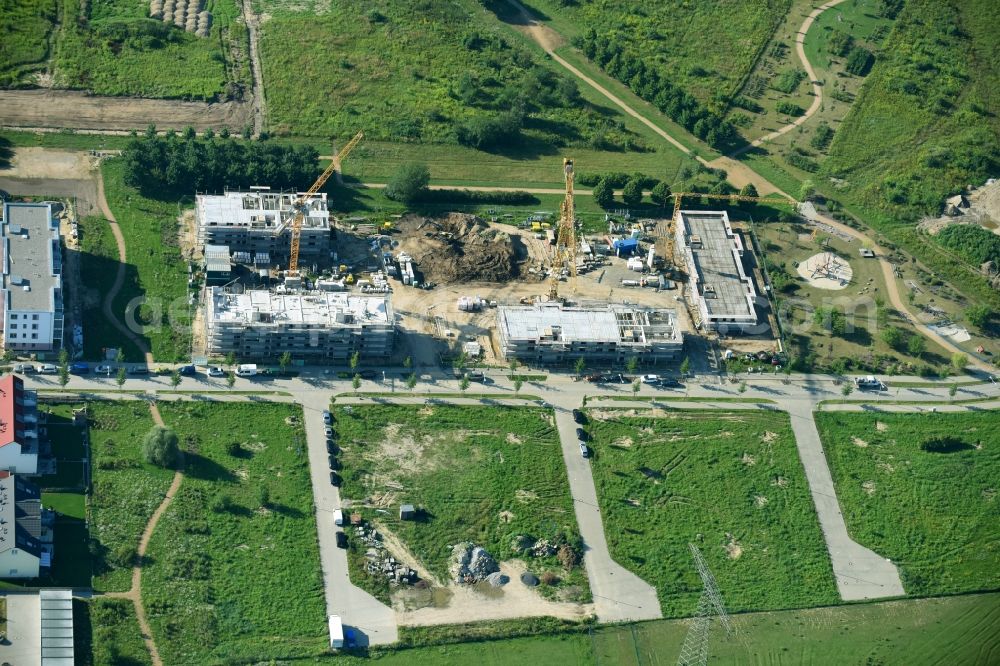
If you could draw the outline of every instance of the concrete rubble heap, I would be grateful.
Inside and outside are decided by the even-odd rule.
[[[486,579],[489,575],[499,571],[499,567],[495,559],[483,548],[468,542],[464,542],[454,546],[452,550],[452,563],[449,570],[453,580],[459,583],[470,584]]]
[[[368,547],[366,551],[366,571],[373,576],[383,576],[389,580],[390,585],[411,585],[417,582],[418,576],[416,571],[397,561],[385,548],[380,534],[374,528],[363,525],[355,526],[356,536]]]

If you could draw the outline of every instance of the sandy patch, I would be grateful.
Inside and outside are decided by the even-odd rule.
[[[538,497],[537,493],[524,489],[519,489],[515,491],[515,499],[523,503],[526,503],[537,499]]]
[[[867,448],[870,444],[866,441],[856,437],[852,437],[852,442],[857,446],[861,448]]]
[[[879,421],[876,421],[875,426],[877,431],[880,432],[884,432],[886,431],[888,426],[884,423]]]
[[[719,434],[720,437],[724,437],[728,438],[734,436],[734,433],[730,431],[721,431]]]
[[[882,462],[877,464],[876,468],[889,474],[894,473],[894,467],[889,463]]]
[[[506,437],[506,441],[511,444],[518,445],[523,443],[522,439],[516,435],[512,433],[508,433]]]
[[[727,533],[727,537],[728,541],[725,547],[729,558],[735,560],[741,557],[743,550],[741,545],[736,539],[734,535]]]
[[[93,166],[89,153],[82,151],[63,151],[37,147],[16,148],[9,168],[0,170],[0,177],[23,178],[69,179],[82,180],[91,178]]]
[[[754,466],[756,463],[756,458],[748,453],[744,453],[741,459],[741,462],[748,466]]]
[[[874,494],[876,490],[876,486],[874,482],[869,480],[862,483],[862,489],[866,494],[870,496]]]
[[[435,409],[432,405],[428,405],[418,410],[418,414],[425,416],[430,416],[435,413]]]
[[[509,523],[515,518],[515,514],[509,511],[504,510],[504,511],[499,512],[498,517],[501,523]]]
[[[770,443],[776,440],[778,437],[777,433],[769,431],[765,431],[762,437],[762,441],[766,443]]]
[[[624,436],[619,438],[612,443],[612,446],[618,446],[620,447],[629,448],[633,446],[634,442],[632,438],[628,436]]]
[[[766,505],[769,501],[766,496],[757,495],[755,498],[755,503],[757,507],[762,507]]]
[[[800,263],[797,268],[798,274],[812,287],[827,290],[841,290],[847,287],[853,276],[853,270],[847,261],[830,252],[819,253]]]
[[[785,477],[777,476],[772,481],[772,485],[784,488],[788,486],[788,481]]]
[[[628,504],[635,507],[640,507],[642,504],[640,500],[636,498],[628,498],[624,500]]]

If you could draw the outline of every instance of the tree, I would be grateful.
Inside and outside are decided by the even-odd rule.
[[[926,341],[921,335],[911,335],[907,341],[907,350],[910,355],[919,359],[926,350]]]
[[[954,383],[952,383],[949,387],[949,396],[953,398],[957,393],[958,389],[958,385]]]
[[[171,372],[170,381],[172,387],[177,388],[181,382],[181,376],[178,370],[176,369]]]
[[[748,387],[745,381],[744,381],[739,384],[738,390],[741,394],[746,392]]]
[[[411,373],[406,380],[406,386],[411,392],[415,387],[417,383],[417,377],[416,373]]]
[[[232,367],[236,362],[236,357],[235,352],[228,352],[225,357],[225,364]]]
[[[180,460],[180,451],[176,433],[169,428],[157,425],[150,429],[144,437],[142,449],[145,460],[149,463],[166,468],[174,468]]]
[[[637,179],[630,179],[623,188],[623,200],[627,206],[634,207],[638,206],[642,202],[643,194],[642,182]]]
[[[468,361],[468,357],[465,351],[462,351],[456,359],[455,363],[455,367],[460,371],[464,369]]]
[[[117,350],[115,359],[117,364],[122,364],[125,360],[125,354],[122,348],[119,347]]]
[[[849,396],[853,391],[853,384],[849,383],[845,383],[841,389],[841,393],[845,398]]]
[[[466,392],[470,385],[470,381],[468,377],[463,375],[459,383],[459,387],[463,394]]]
[[[516,397],[523,386],[523,379],[518,378],[513,381],[514,393]]]
[[[758,191],[752,183],[748,183],[738,192],[742,196],[755,197],[759,197]]]
[[[352,379],[352,386],[356,395],[361,385],[361,378],[360,374],[355,374]]]
[[[236,377],[234,372],[229,372],[226,376],[227,385],[231,390],[236,382]]]
[[[631,389],[634,396],[638,393],[641,387],[641,380],[637,379],[632,382]]]
[[[685,356],[680,366],[680,372],[684,377],[689,373],[690,369],[690,361],[689,357]]]
[[[285,351],[279,358],[279,365],[281,374],[285,374],[287,369],[290,364],[292,359],[290,351]]]
[[[883,341],[893,349],[897,349],[901,347],[905,338],[904,333],[898,328],[890,326],[884,329],[881,334]]]
[[[628,360],[626,364],[626,371],[629,373],[633,373],[637,370],[639,358],[635,356],[631,356]]]
[[[955,372],[959,373],[963,372],[968,364],[968,358],[966,354],[959,352],[954,352],[951,357],[951,365]]]
[[[613,204],[614,198],[613,188],[607,178],[603,178],[593,187],[592,195],[595,203],[602,208],[607,209]]]
[[[799,190],[799,201],[806,201],[812,197],[815,193],[815,187],[813,181],[809,179],[805,179],[802,183]]]
[[[983,330],[987,328],[993,315],[992,309],[985,305],[973,305],[966,309],[965,314],[968,321],[978,329]]]
[[[585,371],[586,367],[586,363],[585,359],[581,356],[576,362],[574,366],[574,370],[577,375],[582,376]]]
[[[353,371],[358,367],[360,360],[360,353],[356,351],[351,356],[349,360],[350,369]]]
[[[257,499],[260,507],[265,508],[269,507],[270,503],[270,495],[269,488],[265,485],[262,484],[258,486],[257,493]]]
[[[389,180],[384,191],[386,197],[393,200],[409,203],[416,201],[428,188],[430,177],[430,172],[426,164],[415,162],[409,162],[400,166]]]
[[[406,356],[403,362],[403,367],[409,370],[412,366],[412,359],[410,356]]]
[[[116,380],[117,386],[122,387],[125,383],[127,378],[126,369],[123,367],[119,367],[117,373]]]
[[[665,182],[661,181],[652,188],[651,195],[653,202],[663,207],[666,207],[670,201],[672,192],[669,185]]]
[[[69,378],[69,356],[67,350],[61,348],[58,358],[58,370],[59,382],[62,387],[64,387],[68,384]]]
[[[509,362],[509,368],[512,375],[514,374],[517,369],[518,365],[517,359],[516,358],[512,358]]]

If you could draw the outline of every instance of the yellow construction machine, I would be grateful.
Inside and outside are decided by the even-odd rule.
[[[564,274],[571,280],[575,278],[577,273],[576,262],[576,254],[577,246],[575,228],[576,221],[574,199],[574,164],[572,159],[564,158],[563,165],[565,184],[565,198],[561,205],[553,259],[551,281],[549,295],[549,300],[558,300],[558,283]]]

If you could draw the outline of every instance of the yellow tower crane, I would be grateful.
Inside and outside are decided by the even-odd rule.
[[[311,186],[307,192],[301,195],[293,204],[296,214],[291,226],[291,239],[289,264],[286,276],[294,278],[298,277],[298,264],[302,226],[308,206],[308,199],[319,191],[326,183],[329,178],[338,168],[341,163],[363,138],[363,132],[359,131],[340,151],[332,160],[330,164]]]
[[[572,159],[564,158],[563,165],[565,184],[565,198],[561,205],[552,270],[552,276],[549,294],[549,300],[558,300],[558,282],[564,273],[572,279],[576,277],[577,272],[576,263],[576,247],[574,189],[574,164]]]

